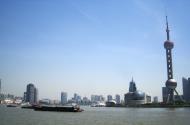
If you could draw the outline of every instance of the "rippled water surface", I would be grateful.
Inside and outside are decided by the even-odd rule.
[[[34,111],[30,109],[26,109],[16,108],[6,107],[1,105],[0,108],[0,125],[190,125],[190,108],[178,108],[174,109],[166,108],[124,108],[94,107],[82,107],[85,111],[80,113],[60,112],[50,112]]]

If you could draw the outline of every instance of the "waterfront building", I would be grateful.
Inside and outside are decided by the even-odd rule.
[[[150,96],[146,94],[145,97],[145,103],[151,103],[151,96]]]
[[[49,99],[41,99],[40,101],[39,99],[39,104],[41,104],[50,105],[51,104],[51,100]]]
[[[132,88],[134,89],[129,89],[129,92],[124,95],[124,99],[125,105],[129,106],[133,106],[143,104],[150,103],[151,101],[151,96],[148,95],[144,92],[137,90],[135,83],[133,80],[133,78],[129,85],[130,87],[128,88]]]
[[[3,100],[2,96],[3,97],[1,93],[1,78],[0,81],[0,103],[1,105],[1,101]]]
[[[115,107],[116,105],[116,101],[114,100],[109,100],[111,101],[107,101],[105,105],[107,106],[105,107]]]
[[[27,85],[26,92],[26,102],[30,102],[28,103],[33,104],[37,103],[38,97],[38,92],[35,86],[31,83]]]
[[[91,95],[91,102],[101,102],[105,101],[105,98],[101,95]]]
[[[90,101],[87,97],[83,97],[81,104],[84,105],[90,105]]]
[[[153,99],[153,103],[158,103],[158,97],[156,95]]]
[[[77,98],[78,94],[76,93],[74,93],[74,98],[72,99],[77,100]]]
[[[121,103],[120,99],[120,95],[116,94],[115,97],[116,104],[120,104]]]
[[[0,80],[0,95],[1,93],[1,78]]]
[[[27,96],[27,92],[24,92],[23,99],[24,102],[26,102],[27,98],[26,100]]]
[[[190,78],[186,79],[187,78],[182,78],[183,88],[183,97],[185,101],[190,102]]]
[[[130,83],[129,88],[129,92],[135,92],[136,90],[136,85],[134,81],[133,82],[133,77],[132,80]]]
[[[95,102],[95,95],[91,95],[91,102]]]
[[[174,95],[175,102],[176,101],[180,102],[183,101],[184,103],[184,99],[183,95]]]
[[[167,103],[168,96],[169,90],[167,87],[162,87],[162,95],[163,103]]]
[[[167,15],[166,18],[166,27],[167,39],[164,43],[164,47],[166,51],[166,55],[167,69],[167,78],[168,78],[165,84],[167,89],[169,90],[164,91],[168,93],[167,94],[167,99],[165,100],[164,101],[168,100],[167,101],[167,103],[175,103],[174,94],[174,90],[178,96],[177,90],[176,92],[177,82],[176,83],[175,79],[173,79],[173,73],[172,58],[172,50],[174,46],[174,44],[171,40],[170,42],[170,36],[169,32],[170,32],[168,24]],[[166,93],[163,93],[165,94],[166,94]]]
[[[113,100],[112,95],[108,95],[107,98],[108,103],[109,101]]]
[[[61,104],[63,105],[67,103],[67,93],[65,92],[61,92]]]
[[[126,94],[125,95],[125,104],[128,105],[134,105],[145,104],[146,102],[146,96],[144,92],[138,91],[134,91],[136,92],[129,92]]]
[[[34,102],[37,103],[38,101],[38,90],[35,86],[34,91]]]
[[[104,99],[103,95],[91,95],[91,101],[92,103],[99,102],[104,102],[105,101],[105,97]]]
[[[74,93],[74,98],[73,96],[72,101],[76,103],[80,103],[81,101],[81,96],[76,93]],[[70,99],[70,101],[71,101],[71,100]]]

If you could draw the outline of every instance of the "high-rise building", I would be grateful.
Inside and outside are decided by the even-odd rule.
[[[81,96],[76,93],[74,93],[74,97],[72,98],[73,102],[78,103],[82,102],[81,101]]]
[[[38,101],[38,90],[35,86],[34,93],[34,102],[37,103]]]
[[[158,97],[156,95],[153,99],[153,103],[158,103]]]
[[[1,105],[1,100],[3,100],[3,95],[1,93],[1,78],[0,80],[0,103]]]
[[[23,99],[24,102],[26,102],[27,98],[27,92],[24,92]]]
[[[63,105],[67,103],[67,93],[65,92],[61,92],[61,104]]]
[[[104,99],[103,95],[91,95],[91,102],[100,102],[105,101],[105,97]]]
[[[164,48],[166,49],[166,53],[167,69],[167,76],[168,78],[165,84],[168,90],[167,97],[167,103],[174,103],[175,101],[174,96],[174,92],[175,90],[176,94],[178,94],[176,90],[177,84],[177,83],[173,78],[173,74],[172,59],[172,50],[174,46],[174,43],[170,41],[170,37],[169,30],[170,32],[168,24],[167,15],[166,17],[166,27],[167,39],[164,43]]]
[[[113,100],[112,95],[108,95],[107,98],[108,103],[109,101]]]
[[[74,100],[76,100],[78,95],[77,93],[74,93]]]
[[[0,81],[0,95],[1,93],[1,88],[2,90],[1,85],[1,78]]]
[[[125,105],[129,105],[127,106],[134,105],[139,105],[149,103],[151,102],[151,96],[149,96],[144,92],[137,90],[135,83],[133,80],[132,78],[132,80],[129,84],[130,88],[129,86],[129,92],[125,94],[124,95],[124,101]]]
[[[116,94],[115,97],[116,104],[120,104],[121,103],[120,99],[120,95]]]
[[[130,81],[129,92],[135,92],[136,90],[136,85],[134,81],[133,82],[133,77],[131,83]]]
[[[164,103],[167,103],[168,95],[169,91],[167,87],[162,87],[162,98]]]
[[[27,85],[26,94],[26,102],[30,102],[28,103],[33,104],[37,103],[38,97],[38,92],[34,85],[31,83]]]
[[[182,78],[183,88],[183,97],[185,101],[190,102],[190,78],[186,79],[187,78]]]

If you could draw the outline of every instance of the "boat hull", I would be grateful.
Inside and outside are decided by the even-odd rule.
[[[83,110],[78,107],[70,107],[56,106],[35,106],[34,109],[36,111],[49,111],[64,112],[82,112]]]

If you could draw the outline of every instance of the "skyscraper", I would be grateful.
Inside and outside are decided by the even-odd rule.
[[[108,102],[112,100],[112,98],[113,100],[112,95],[108,95],[107,98],[107,100]]]
[[[105,97],[104,99],[103,95],[91,95],[91,101],[94,102],[100,102],[105,101]]]
[[[0,95],[1,93],[1,78],[0,80]]]
[[[153,99],[153,103],[158,103],[158,97],[156,95]]]
[[[24,102],[26,102],[27,98],[27,92],[24,92],[23,99]]]
[[[168,94],[169,90],[167,87],[162,87],[162,98],[164,103],[167,103]]]
[[[183,88],[183,96],[185,101],[190,102],[190,78],[186,79],[187,78],[182,78]]]
[[[63,105],[67,103],[67,93],[65,92],[61,92],[61,104]]]
[[[34,91],[34,103],[37,103],[38,101],[38,90],[35,86]]]
[[[120,95],[116,94],[115,97],[116,104],[120,104],[121,100],[120,102]]]
[[[27,85],[26,92],[26,102],[30,102],[28,103],[33,104],[37,103],[38,96],[38,92],[34,85],[31,83]]]
[[[174,101],[174,91],[178,94],[175,88],[177,87],[177,83],[173,78],[173,74],[172,59],[172,50],[174,46],[174,43],[170,41],[170,35],[169,33],[170,29],[169,31],[167,16],[166,17],[166,27],[167,39],[164,43],[164,48],[166,49],[166,53],[167,69],[167,76],[168,78],[165,84],[168,90],[167,97],[167,103],[174,103],[175,99]]]
[[[133,82],[133,77],[131,83],[130,81],[129,92],[135,92],[136,90],[136,85],[134,81]]]

